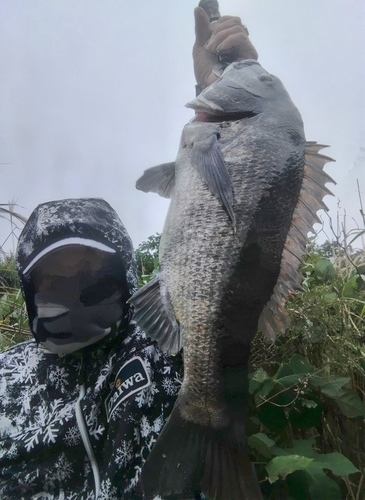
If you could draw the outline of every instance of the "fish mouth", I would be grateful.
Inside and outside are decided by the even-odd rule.
[[[217,123],[228,122],[239,121],[243,119],[248,119],[253,118],[259,114],[251,111],[238,113],[214,114],[209,113],[205,111],[198,111],[193,121],[196,122],[204,122]]]
[[[184,106],[195,110],[196,115],[192,121],[197,122],[203,122],[218,123],[239,121],[243,119],[248,119],[253,118],[259,114],[259,111],[233,111],[227,112],[219,105],[211,100],[206,98],[202,93]]]

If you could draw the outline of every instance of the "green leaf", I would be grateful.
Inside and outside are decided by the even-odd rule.
[[[342,413],[349,418],[359,417],[365,415],[365,407],[356,391],[355,391],[349,387],[350,377],[331,377],[329,380],[321,377],[315,377],[310,380],[310,384],[316,387],[319,387],[322,393],[335,401]]]
[[[294,387],[315,370],[305,357],[296,354],[292,356],[289,362],[280,366],[273,378],[268,377],[267,373],[262,370],[257,370],[250,378],[250,393],[254,395],[254,400],[256,405],[262,405],[265,401],[269,399],[268,403],[274,405],[284,406],[292,404],[296,397]],[[284,426],[284,420],[281,415],[279,419],[282,423],[279,427]],[[266,414],[262,417],[266,420]]]
[[[312,377],[309,382],[312,386],[320,388],[321,392],[331,398],[336,398],[343,393],[343,387],[349,384],[351,378],[347,377],[332,377],[328,378],[320,377]]]
[[[276,385],[277,385],[277,383],[271,379],[267,379],[260,387],[256,392],[254,398],[257,405],[261,404],[266,400],[268,396]]]
[[[319,278],[321,281],[325,281],[329,282],[333,280],[336,276],[336,272],[334,267],[333,266],[333,265],[329,259],[321,258],[314,265],[314,272],[318,279]]]
[[[249,390],[250,394],[252,394],[262,385],[265,380],[269,379],[269,377],[267,373],[261,368],[257,369],[253,374],[249,374]]]
[[[312,479],[310,475],[306,473],[306,470],[302,470],[298,471],[295,471],[286,477],[285,483],[288,487],[290,493],[290,497],[294,500],[308,500],[309,496],[309,488],[312,484]]]
[[[264,433],[258,433],[248,437],[248,445],[257,451],[263,456],[267,458],[271,458],[272,454],[270,450],[276,443]]]
[[[340,453],[336,452],[327,454],[319,454],[314,452],[315,461],[312,465],[313,469],[329,469],[335,474],[339,476],[346,476],[355,473],[360,471],[354,466],[350,460]]]
[[[281,433],[286,427],[288,422],[285,413],[284,408],[276,406],[270,403],[266,403],[260,407],[259,418],[260,422],[263,424],[269,429],[277,433]]]
[[[269,378],[268,374],[261,368],[260,368],[254,372],[251,377],[252,379],[260,383],[264,382],[265,380]]]
[[[354,276],[349,280],[345,283],[342,289],[342,293],[343,297],[345,297],[356,298],[358,289],[358,285],[357,281],[358,275]]]
[[[289,455],[285,456],[279,456],[274,458],[266,465],[266,469],[269,475],[267,479],[268,479],[270,483],[273,483],[279,479],[279,477],[284,478],[289,474],[295,471],[307,469],[309,465],[313,462],[313,459],[298,455]]]
[[[353,465],[351,461],[341,454],[336,452],[328,454],[319,454],[312,448],[315,443],[315,435],[305,440],[293,440],[293,447],[285,449],[275,446],[272,448],[272,452],[279,456],[284,456],[294,454],[314,459],[313,463],[309,466],[308,471],[313,470],[313,472],[325,469],[329,469],[335,474],[341,476],[346,476],[353,473],[359,472],[359,470]]]
[[[312,400],[302,399],[301,402],[302,406],[310,409],[315,408],[318,406],[318,403]]]
[[[336,276],[336,272],[332,264],[329,259],[324,258],[320,258],[314,265],[314,272],[318,279],[325,282],[331,282]]]
[[[365,416],[365,407],[359,396],[355,390],[349,389],[340,397],[336,399],[336,403],[343,414],[349,418],[353,418],[363,416]]]
[[[304,470],[294,472],[286,477],[286,481],[292,498],[296,500],[341,500],[342,498],[341,492],[339,487],[335,481],[329,477],[322,471],[315,476],[307,471],[311,468],[311,463],[308,468]]]
[[[303,380],[304,377],[303,374],[292,374],[280,378],[276,380],[278,384],[281,384],[282,386],[287,388],[290,387],[297,385],[299,381]]]
[[[337,299],[338,298],[338,294],[335,292],[328,292],[323,295],[323,298],[329,301],[333,301]]]
[[[314,471],[308,472],[308,470],[304,472],[309,475],[312,480],[312,484],[309,488],[309,491],[311,500],[342,500],[342,495],[339,487],[337,483],[323,472],[321,469],[318,474],[312,473]]]
[[[280,366],[274,378],[277,380],[283,377],[294,374],[303,374],[312,373],[314,370],[314,368],[308,360],[304,357],[298,354],[294,354],[290,359],[289,362]]]
[[[277,458],[285,458],[290,460],[294,456],[304,457],[311,460],[307,467],[303,468],[301,474],[308,476],[308,482],[303,479],[302,484],[306,483],[310,485],[309,490],[311,500],[341,500],[342,497],[337,483],[326,474],[324,470],[331,470],[332,473],[340,477],[359,472],[357,468],[345,457],[341,453],[319,454],[312,448],[315,443],[315,437],[313,436],[306,440],[294,440],[293,448],[285,449],[275,446],[271,447],[271,452],[277,455]],[[293,492],[294,482],[287,480],[290,485],[290,490]],[[276,470],[269,476],[274,480]],[[266,468],[276,459],[274,459],[266,467]],[[276,475],[281,475],[278,471]],[[298,498],[303,498],[299,494]],[[290,472],[285,473],[290,474]]]

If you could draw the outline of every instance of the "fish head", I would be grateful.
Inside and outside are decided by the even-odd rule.
[[[194,121],[206,121],[219,122],[253,118],[259,115],[269,116],[281,114],[287,114],[301,121],[300,115],[280,79],[269,73],[255,60],[246,60],[230,64],[224,71],[219,79],[201,92],[195,99],[185,105],[198,113]]]

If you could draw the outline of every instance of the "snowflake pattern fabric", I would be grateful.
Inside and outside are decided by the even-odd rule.
[[[5,500],[108,500],[138,499],[136,489],[143,465],[171,411],[181,384],[182,356],[167,358],[134,324],[130,324],[132,311],[128,304],[124,306],[122,324],[97,343],[61,357],[42,348],[42,338],[37,338],[37,329],[32,327],[36,318],[35,287],[27,270],[46,253],[62,244],[86,244],[89,240],[105,245],[119,255],[126,277],[126,291],[129,297],[137,288],[135,257],[131,240],[116,212],[102,199],[83,198],[42,203],[32,213],[24,227],[18,242],[17,265],[21,286],[26,302],[30,327],[39,345],[34,340],[19,344],[0,354],[0,499]]]
[[[137,498],[135,490],[143,464],[157,439],[171,410],[181,383],[181,360],[168,358],[151,343],[137,327],[130,325],[127,333],[118,332],[80,353],[59,357],[39,349],[34,340],[19,344],[0,354],[0,498],[4,500],[39,498],[51,500],[60,498],[80,500],[95,500],[95,485],[93,469],[84,446],[76,414],[76,408],[82,384],[85,389],[85,394],[80,404],[83,420],[97,465],[100,480],[99,499],[117,500]],[[137,357],[142,361],[150,381],[148,387],[127,396],[115,410],[108,423],[105,402],[113,389],[117,374],[128,361]]]

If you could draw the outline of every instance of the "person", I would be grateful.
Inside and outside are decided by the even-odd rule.
[[[127,301],[136,288],[136,271],[131,240],[116,213],[103,199],[70,199],[43,203],[34,210],[20,235],[17,253],[17,264],[31,329],[35,339],[14,346],[1,354],[0,361],[1,388],[0,447],[0,498],[5,499],[23,498],[112,499],[128,498],[136,485],[142,465],[172,408],[180,381],[180,372],[175,360],[164,355],[131,321],[131,311]]]
[[[172,409],[181,381],[181,358],[168,357],[157,348],[134,323],[127,300],[136,289],[136,270],[131,241],[120,219],[108,203],[100,199],[71,199],[43,203],[33,211],[20,236],[17,253],[18,272],[34,339],[17,345],[0,354],[0,498],[93,500],[138,498],[136,488],[142,467]],[[223,17],[213,25],[203,10],[199,8],[195,10],[196,36],[193,52],[195,72],[198,86],[203,89],[218,77],[212,70],[219,60],[220,51],[233,58],[255,58],[256,53],[239,18]]]

